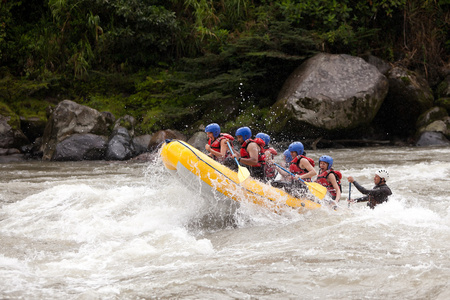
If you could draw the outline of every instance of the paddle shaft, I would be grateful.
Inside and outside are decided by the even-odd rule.
[[[238,179],[240,183],[244,181],[248,178],[250,177],[250,173],[248,169],[240,165],[239,161],[234,157],[234,153],[231,146],[229,142],[227,140],[227,144],[233,156],[238,167]]]
[[[351,182],[349,182],[349,192],[348,203],[348,207],[350,207],[351,193]]]
[[[303,179],[299,178],[298,179],[306,185],[313,195],[320,199],[323,199],[325,196],[327,192],[327,188],[323,186],[318,183],[310,182],[305,182]],[[275,165],[295,178],[295,174],[287,170],[278,164],[275,163]]]
[[[230,150],[232,155],[233,155],[233,157],[236,162],[239,167],[240,165],[240,164],[236,157],[234,157],[234,151],[233,151],[231,146],[228,140],[227,143],[227,144]]]
[[[294,174],[288,170],[279,165],[280,164],[275,163],[275,165],[279,167],[279,168],[293,176],[295,179],[295,174]],[[298,179],[304,183],[306,184],[306,182],[302,179],[299,177]]]

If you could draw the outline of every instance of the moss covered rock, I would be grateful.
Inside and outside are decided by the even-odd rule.
[[[447,112],[444,108],[440,107],[432,107],[432,108],[426,111],[422,114],[419,117],[416,124],[416,127],[419,128],[426,126],[431,123],[438,120],[441,120],[449,115],[448,114]]]
[[[388,91],[388,82],[385,76],[380,73],[377,68],[360,58],[347,55],[335,55],[322,53],[315,56],[304,63],[292,73],[285,83],[276,102],[270,111],[269,124],[269,129],[275,133],[288,132],[296,132],[301,135],[314,137],[319,131],[330,132],[336,132],[342,130],[348,130],[369,124],[377,113]]]

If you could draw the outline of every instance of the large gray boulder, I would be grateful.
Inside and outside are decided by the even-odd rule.
[[[0,115],[0,148],[19,148],[29,143],[28,139],[20,129],[16,129],[12,127],[9,123],[10,117]]]
[[[132,137],[130,133],[126,128],[122,127],[118,127],[118,128],[114,130],[109,139],[105,156],[105,160],[127,160],[133,158],[137,154],[135,145],[134,145]]]
[[[94,160],[102,160],[105,154],[107,146],[107,142],[106,137],[92,134],[74,134],[65,139],[61,142],[57,144],[54,155],[52,160],[57,161],[71,161]]]
[[[180,132],[176,130],[166,129],[168,130],[160,130],[153,134],[148,146],[148,150],[152,151],[156,149],[167,139],[178,139],[184,141],[186,141],[186,137]]]
[[[123,127],[126,128],[131,136],[132,137],[134,137],[134,133],[136,124],[136,122],[135,118],[129,115],[125,115],[121,117],[116,121],[115,121],[113,130],[117,130],[119,127]]]
[[[197,132],[192,135],[187,142],[187,143],[200,150],[201,151],[205,151],[205,146],[208,142],[208,138],[205,132],[203,131],[199,132]]]
[[[423,129],[421,132],[427,132],[425,131],[434,132],[439,132],[443,134],[448,138],[450,138],[450,117],[447,116],[441,120],[438,120],[431,123],[425,127]]]
[[[450,141],[445,137],[443,133],[439,132],[435,132],[427,131],[422,133],[416,143],[416,146],[422,147],[429,146],[450,146]]]
[[[347,55],[335,55],[322,53],[315,56],[305,62],[292,73],[285,83],[271,112],[272,117],[269,121],[268,128],[275,133],[288,132],[292,133],[300,132],[303,137],[316,136],[318,132],[335,132],[341,130],[346,130],[369,124],[375,117],[388,91],[388,82],[385,76],[374,66],[360,58]]]
[[[136,148],[137,152],[141,154],[149,151],[148,146],[149,143],[152,137],[152,135],[151,134],[147,134],[145,135],[137,136],[133,138],[133,142]]]
[[[96,110],[69,100],[64,100],[58,104],[50,116],[45,129],[41,149],[43,153],[43,160],[52,160],[58,143],[60,143],[72,135],[77,134],[92,134],[102,136],[109,136],[109,126],[113,124],[108,123],[105,115]]]

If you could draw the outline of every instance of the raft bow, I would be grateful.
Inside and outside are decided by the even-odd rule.
[[[209,196],[219,193],[225,197],[239,202],[248,201],[269,209],[275,212],[280,212],[281,209],[288,207],[301,211],[319,208],[321,205],[308,199],[300,199],[292,196],[282,190],[259,181],[252,178],[249,178],[243,182],[239,181],[238,173],[221,164],[189,144],[179,140],[166,140],[161,149],[160,154],[163,162],[167,170],[189,187],[199,190],[202,195]]]

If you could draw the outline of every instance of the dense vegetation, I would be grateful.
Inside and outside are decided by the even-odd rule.
[[[0,6],[0,100],[19,115],[45,117],[45,108],[64,99],[70,99],[97,109],[110,111],[117,117],[127,114],[133,115],[139,122],[140,133],[146,133],[168,127],[187,131],[197,129],[199,124],[216,121],[231,129],[243,123],[263,127],[263,120],[287,76],[304,60],[319,51],[357,55],[368,53],[422,72],[431,82],[439,76],[439,69],[448,63],[450,46],[450,0],[282,0],[278,1],[258,0],[2,0]]]

